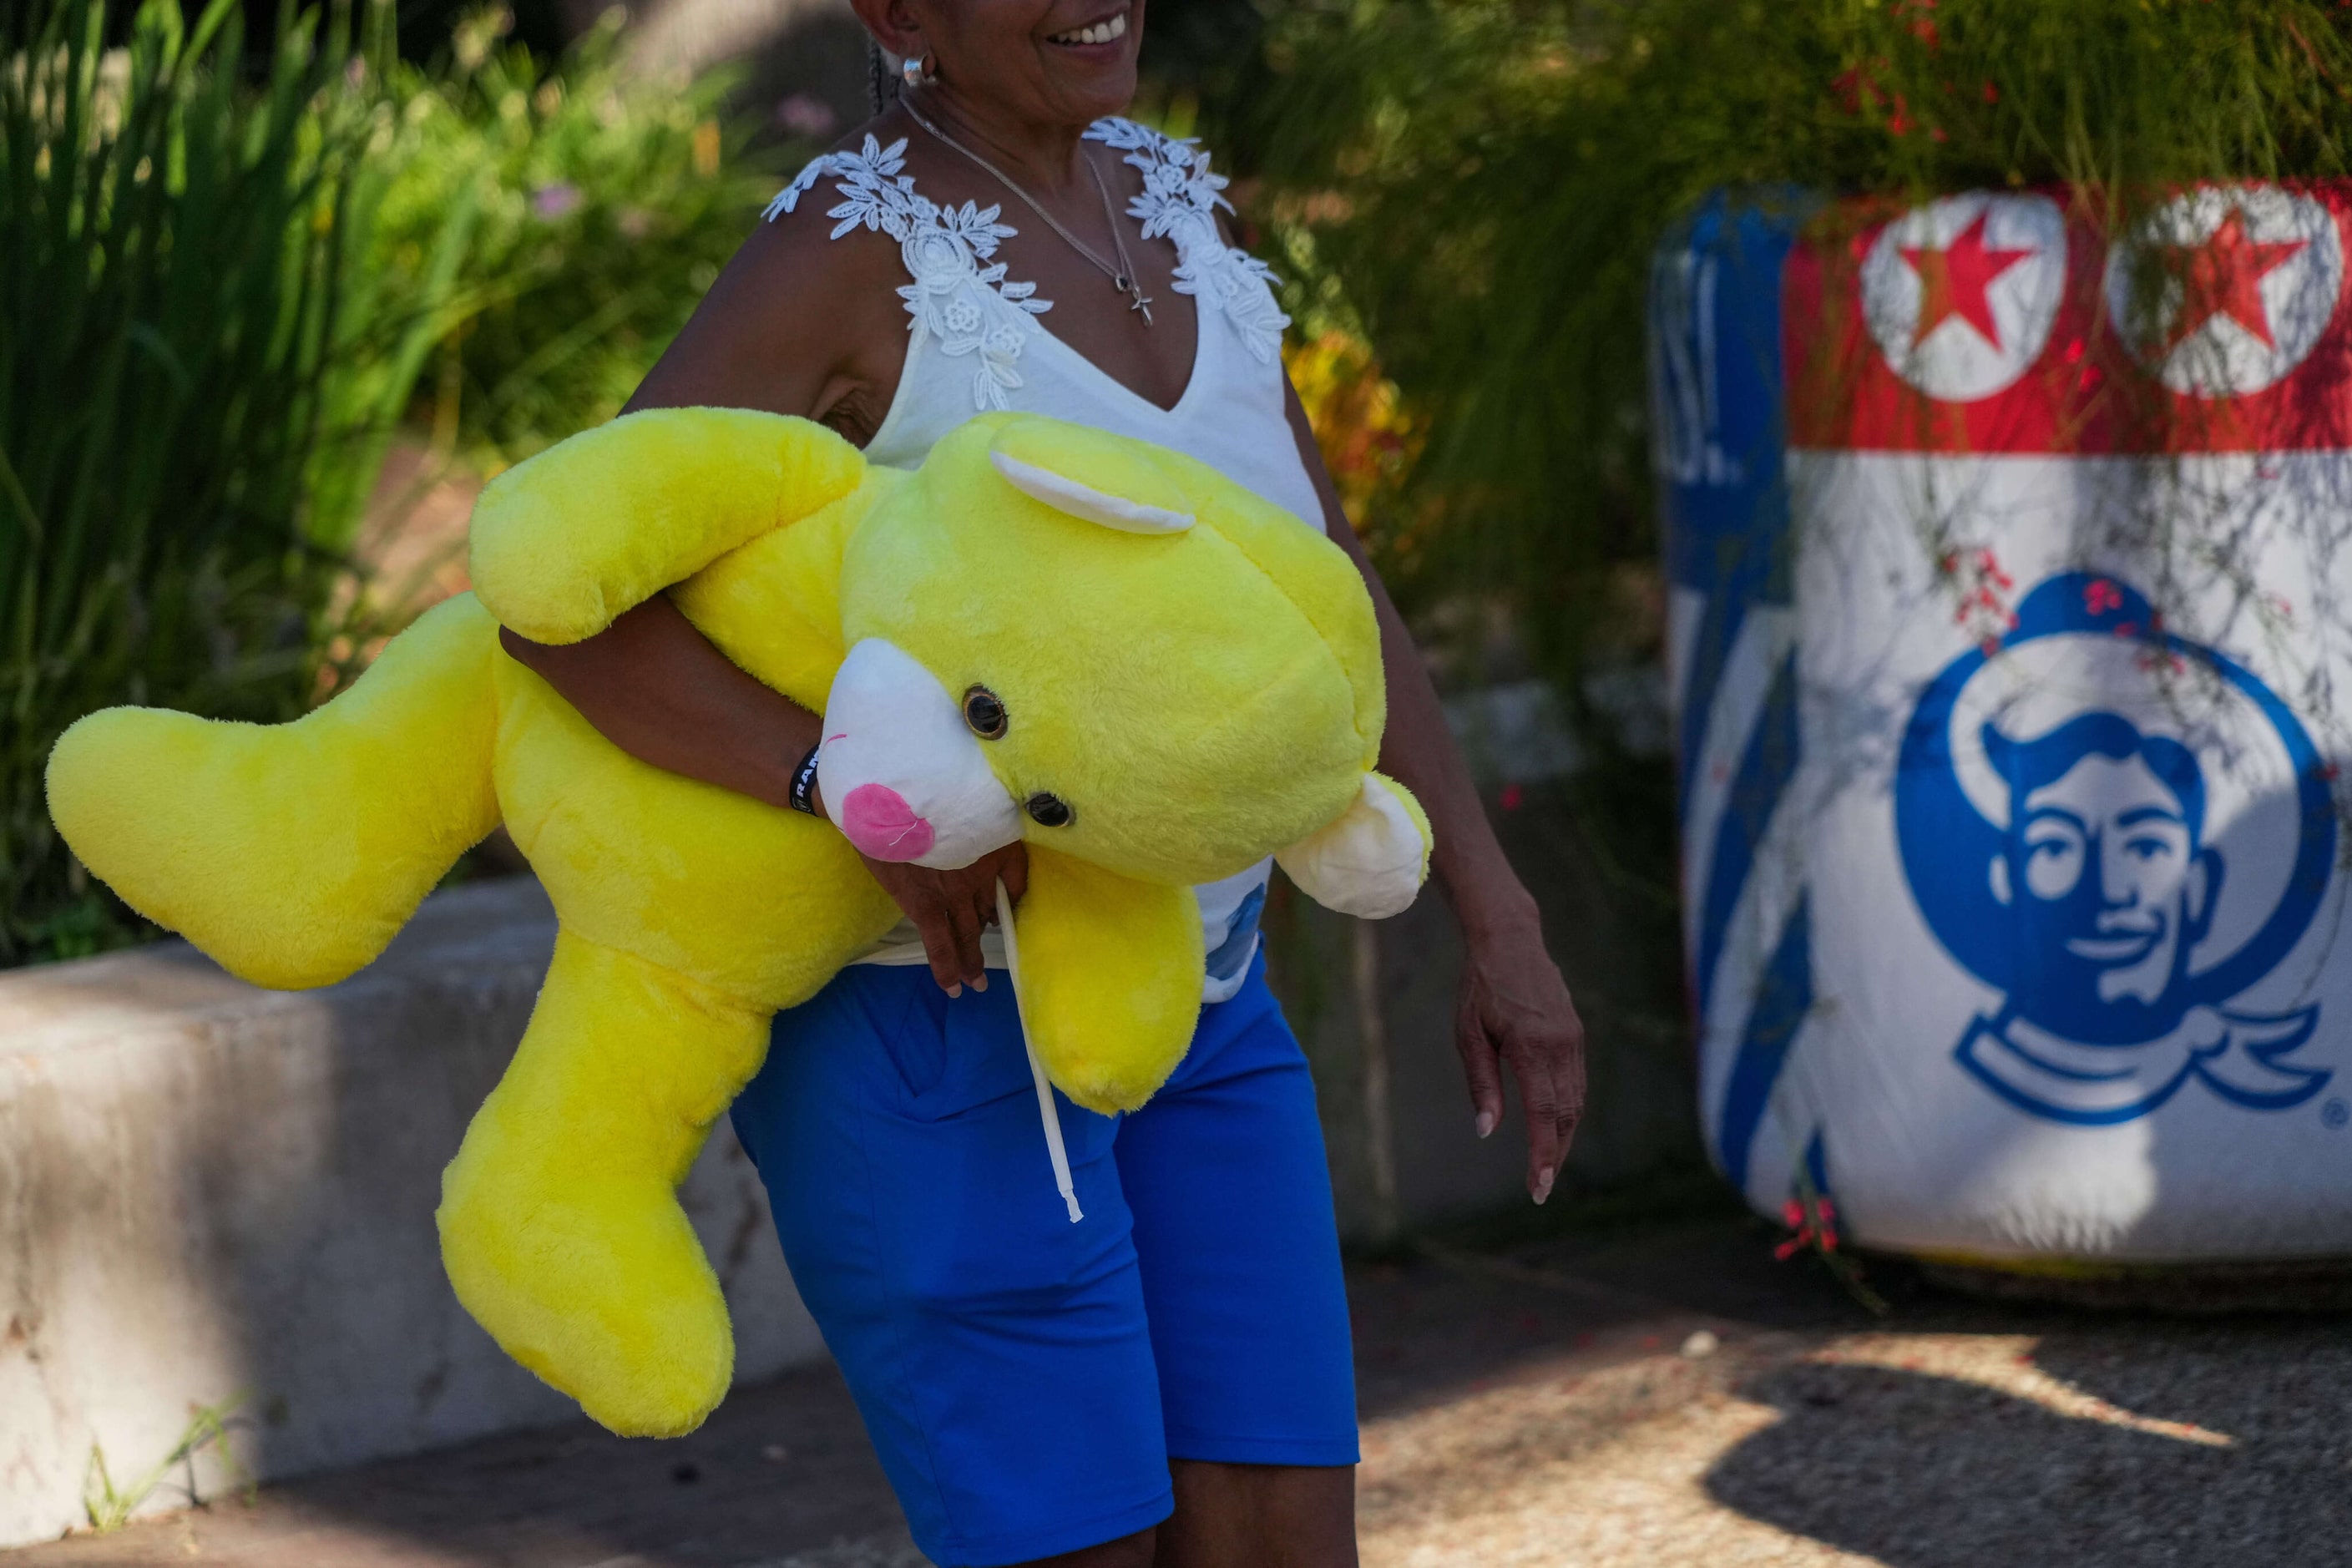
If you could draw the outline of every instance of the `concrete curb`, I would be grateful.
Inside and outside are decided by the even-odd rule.
[[[342,985],[301,994],[248,987],[180,943],[0,975],[0,1546],[47,1539],[80,1523],[94,1444],[119,1486],[145,1472],[178,1444],[194,1408],[245,1395],[234,1450],[246,1469],[268,1479],[339,1467],[573,1417],[575,1407],[505,1358],[458,1307],[440,1269],[433,1218],[440,1172],[521,1033],[551,949],[554,918],[535,881],[517,878],[436,895],[380,962]],[[683,1191],[736,1313],[739,1377],[761,1378],[824,1353],[786,1273],[756,1173],[722,1122]],[[191,1478],[209,1496],[229,1473],[207,1455]],[[158,1509],[184,1502],[177,1474],[148,1501]]]

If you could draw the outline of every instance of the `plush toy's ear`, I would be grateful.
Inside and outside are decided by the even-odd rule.
[[[1277,863],[1303,892],[1328,909],[1362,919],[1384,919],[1411,906],[1424,879],[1433,838],[1424,813],[1408,791],[1379,773],[1365,773],[1360,795],[1346,812],[1313,835],[1276,855]]]
[[[1170,534],[1191,529],[1195,521],[1189,498],[1181,485],[1136,442],[1038,416],[1010,421],[991,441],[991,462],[1013,488],[1064,513],[1122,531],[1142,534]]]

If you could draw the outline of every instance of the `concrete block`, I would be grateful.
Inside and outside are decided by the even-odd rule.
[[[380,962],[341,986],[299,994],[246,986],[180,943],[0,975],[0,1546],[45,1539],[79,1523],[93,1445],[121,1484],[171,1452],[196,1407],[244,1395],[236,1457],[263,1478],[333,1468],[572,1417],[576,1407],[508,1360],[459,1308],[440,1269],[433,1217],[441,1170],[519,1039],[552,946],[553,918],[536,882],[520,878],[437,894]],[[723,1123],[685,1187],[687,1204],[725,1283],[737,1324],[739,1377],[756,1378],[824,1354],[784,1268],[756,1174]],[[199,1487],[217,1489],[225,1472],[208,1458],[194,1473]],[[152,1506],[184,1500],[167,1487]]]

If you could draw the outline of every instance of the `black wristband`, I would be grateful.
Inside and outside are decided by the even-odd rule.
[[[794,770],[788,792],[788,804],[794,810],[813,816],[818,815],[813,797],[817,781],[819,758],[822,748],[821,743],[812,747]]]

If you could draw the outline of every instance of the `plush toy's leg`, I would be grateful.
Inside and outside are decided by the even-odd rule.
[[[1198,1023],[1203,980],[1202,936],[1198,906],[1190,889],[1138,881],[1032,844],[1028,851],[1030,877],[1015,918],[1021,961],[1020,1010],[1033,1047],[1055,1085],[1076,1103],[1104,1113],[1133,1110],[1150,1098],[1181,1058]]]
[[[565,931],[520,1049],[445,1173],[438,1219],[446,1268],[461,1302],[508,1352],[617,1434],[675,1436],[696,1428],[724,1394],[731,1380],[733,1338],[717,1279],[674,1194],[712,1125],[764,1058],[770,1014],[740,1006],[677,974]]]
[[[497,702],[490,673],[498,626],[469,595],[435,607],[390,645],[351,690],[295,722],[276,726],[217,722],[168,710],[117,707],[85,717],[58,742],[47,768],[48,805],[58,827],[79,860],[140,912],[184,936],[242,978],[278,988],[304,988],[340,980],[375,957],[458,856],[499,824],[491,776]]]

